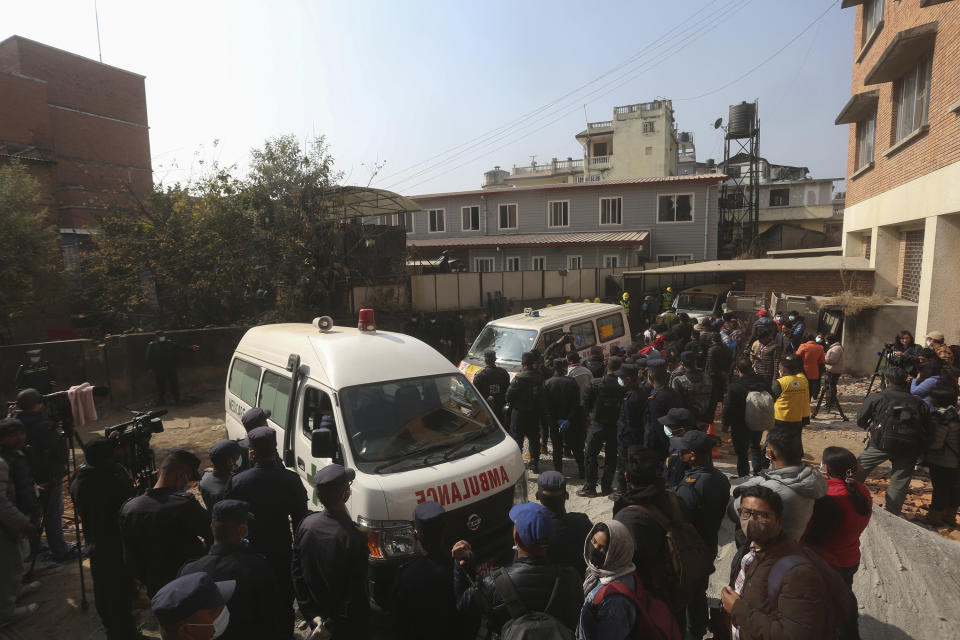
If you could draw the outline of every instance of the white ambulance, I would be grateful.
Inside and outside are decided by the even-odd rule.
[[[591,347],[599,345],[607,354],[611,346],[628,347],[632,341],[628,319],[622,307],[618,304],[586,303],[568,303],[535,310],[526,308],[523,313],[492,320],[483,328],[459,366],[469,380],[484,366],[483,354],[490,349],[497,352],[497,364],[513,375],[521,370],[521,356],[525,352],[535,349],[549,357],[544,351],[565,335],[584,360],[588,356]]]
[[[416,504],[432,500],[445,506],[448,540],[469,539],[481,566],[510,561],[513,529],[507,513],[513,504],[527,500],[527,478],[520,451],[467,378],[431,347],[410,336],[376,330],[372,310],[362,310],[358,328],[338,327],[327,317],[315,319],[313,324],[278,324],[251,328],[240,341],[230,364],[225,394],[226,428],[230,439],[246,437],[239,418],[254,405],[272,411],[268,424],[278,432],[278,447],[285,465],[298,473],[312,498],[312,509],[320,509],[311,479],[317,470],[334,461],[357,471],[348,508],[369,538],[371,592],[377,602],[384,602],[397,569],[416,552],[411,519]]]

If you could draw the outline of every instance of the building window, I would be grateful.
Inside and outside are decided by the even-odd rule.
[[[874,150],[875,128],[876,120],[875,117],[868,120],[858,122],[856,126],[856,166],[858,170],[866,166],[874,161]]]
[[[475,258],[474,264],[474,268],[475,272],[493,272],[495,267],[494,264],[494,258],[490,257],[485,258]]]
[[[569,227],[569,201],[550,201],[547,203],[548,215],[548,227]]]
[[[693,221],[693,194],[672,194],[658,196],[658,222],[662,223],[681,222],[689,222]]]
[[[661,263],[666,262],[674,263],[692,261],[692,254],[677,254],[673,255],[669,254],[657,254],[657,261]]]
[[[517,229],[517,204],[501,204],[499,207],[499,229],[503,230],[508,229]]]
[[[434,210],[429,210],[428,215],[429,219],[428,232],[433,233],[439,233],[445,230],[445,209],[436,209]]]
[[[480,228],[480,210],[479,206],[461,207],[462,217],[462,231],[478,231]]]
[[[578,270],[582,268],[582,257],[578,255],[576,256],[567,256],[567,270]]]
[[[505,257],[505,271],[520,271],[520,257],[510,256],[512,257]]]
[[[642,131],[645,134],[650,134],[655,132],[655,125],[654,121],[646,121],[648,122],[643,122]]]
[[[605,255],[603,258],[603,262],[604,268],[615,268],[619,267],[619,255]]]
[[[600,142],[592,144],[593,157],[604,156],[608,155],[608,146],[606,142],[598,143]]]
[[[868,261],[871,256],[872,238],[872,234],[867,234],[864,238],[864,256]]]
[[[545,265],[546,261],[544,256],[535,256],[531,258],[531,270],[545,270]]]
[[[914,302],[918,303],[924,241],[924,230],[904,232],[901,238],[901,267],[899,297]]]
[[[771,189],[769,195],[769,207],[782,206],[789,206],[789,195],[790,191],[789,188],[782,188],[780,189]]]
[[[622,197],[600,198],[600,225],[622,225]]]
[[[918,65],[902,76],[897,82],[897,90],[895,138],[894,142],[899,142],[927,123],[930,85],[930,58],[923,58]]]
[[[728,167],[725,171],[726,175],[731,178],[741,178],[741,167],[737,165]]]
[[[865,45],[870,38],[880,22],[883,20],[884,0],[866,0],[863,4],[863,29],[861,46]]]

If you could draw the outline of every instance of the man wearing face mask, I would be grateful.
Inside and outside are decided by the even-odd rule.
[[[933,349],[944,364],[954,365],[954,358],[952,350],[945,343],[945,338],[943,333],[939,331],[931,331],[926,335],[925,346]]]
[[[282,627],[282,616],[276,615],[282,605],[275,577],[265,558],[251,550],[244,542],[248,531],[248,522],[253,516],[248,511],[249,505],[242,501],[228,499],[217,502],[212,511],[212,527],[214,542],[207,555],[186,564],[180,569],[179,576],[200,573],[205,573],[216,581],[236,581],[236,588],[232,597],[229,624],[221,637],[225,640],[258,640],[266,638],[286,638],[290,632]]]
[[[303,484],[296,473],[284,467],[278,458],[276,432],[271,426],[256,427],[248,432],[247,443],[252,468],[233,476],[229,482],[224,497],[246,501],[255,517],[249,524],[250,548],[266,557],[275,574],[283,606],[275,615],[282,618],[287,634],[292,633],[294,621],[293,603],[294,595],[290,572],[292,533],[308,513],[308,497]]]
[[[234,581],[215,582],[205,573],[194,573],[176,579],[166,585],[153,596],[151,603],[152,610],[160,625],[160,637],[164,640],[213,640],[224,636],[230,621],[230,612],[226,604],[232,600],[236,585]]]
[[[161,465],[156,485],[141,495],[127,501],[121,509],[119,519],[125,562],[132,572],[147,588],[148,595],[153,596],[164,585],[175,577],[179,568],[186,562],[202,556],[212,541],[209,513],[187,491],[192,483],[198,479],[199,458],[185,449],[172,449]]]
[[[758,640],[762,638],[775,638],[779,640],[803,640],[834,637],[837,613],[831,605],[829,584],[822,574],[815,553],[806,554],[801,545],[783,533],[783,503],[775,492],[764,486],[752,486],[744,491],[738,514],[740,527],[750,546],[731,573],[729,586],[724,587],[721,594],[722,607],[731,617],[734,640]],[[841,609],[842,602],[833,604]]]
[[[798,311],[794,310],[789,312],[788,320],[792,327],[789,340],[792,348],[794,351],[799,347],[803,340],[803,337],[806,332],[806,326],[802,316]]]
[[[156,331],[154,340],[149,343],[146,352],[146,361],[148,369],[153,369],[157,386],[158,404],[165,404],[167,387],[169,386],[175,403],[180,403],[179,386],[177,372],[177,351],[197,352],[201,348],[197,345],[186,346],[170,340],[163,331]]]
[[[204,472],[199,482],[198,487],[205,506],[208,510],[212,510],[215,504],[223,498],[230,480],[236,471],[241,460],[242,448],[238,442],[233,440],[223,440],[212,446],[209,452],[210,459],[213,464],[213,469],[209,469]]]
[[[30,389],[36,389],[42,396],[54,391],[56,374],[54,369],[48,361],[41,359],[41,349],[26,350],[26,362],[18,367],[15,380],[17,390]]]
[[[313,478],[317,493],[324,510],[305,517],[297,530],[293,548],[292,575],[296,597],[302,616],[314,627],[320,624],[336,639],[363,639],[367,637],[367,623],[369,615],[368,558],[367,537],[352,520],[346,506],[351,494],[350,486],[355,476],[355,471],[336,464],[330,464],[317,472]]]
[[[662,359],[647,359],[647,371],[651,388],[646,401],[643,446],[656,451],[662,460],[666,458],[669,450],[669,440],[665,434],[660,419],[667,415],[671,409],[684,408],[683,401],[679,393],[669,386],[669,374],[666,368],[666,361]]]

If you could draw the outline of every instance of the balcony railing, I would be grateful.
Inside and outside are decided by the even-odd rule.
[[[652,102],[635,104],[633,105],[621,106],[615,107],[615,115],[621,115],[641,111],[654,111],[660,109],[663,101],[654,101]]]
[[[519,167],[514,166],[512,170],[512,175],[548,174],[560,171],[567,171],[575,169],[582,169],[583,165],[583,159],[552,160],[548,163],[539,164],[535,163],[529,166]]]
[[[607,155],[603,156],[595,156],[590,158],[590,164],[592,167],[609,165],[612,161],[612,155]]]
[[[602,121],[598,122],[588,123],[588,129],[601,129],[610,128],[614,125],[612,120],[610,121]]]

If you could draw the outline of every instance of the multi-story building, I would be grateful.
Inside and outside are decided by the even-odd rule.
[[[916,333],[922,337],[929,330],[942,330],[950,343],[960,342],[960,327],[955,318],[960,302],[960,169],[960,3],[940,0],[843,0],[843,7],[856,7],[851,98],[836,117],[836,124],[850,124],[846,195],[843,229],[844,256],[867,256],[875,269],[874,292],[917,303]]]
[[[636,267],[648,261],[699,260],[716,258],[716,209],[718,185],[726,176],[714,174],[710,175],[625,179],[594,182],[538,185],[409,196],[424,209],[393,222],[406,224],[408,253],[413,259],[435,257],[445,250],[471,271],[505,271],[571,269],[602,267]]]
[[[575,135],[583,150],[583,157],[560,160],[553,157],[550,161],[515,167],[509,172],[496,167],[484,174],[483,188],[493,188],[505,186],[520,186],[673,176],[678,174],[678,138],[671,100],[661,99],[650,102],[614,107],[611,120],[587,123],[587,128]]]

